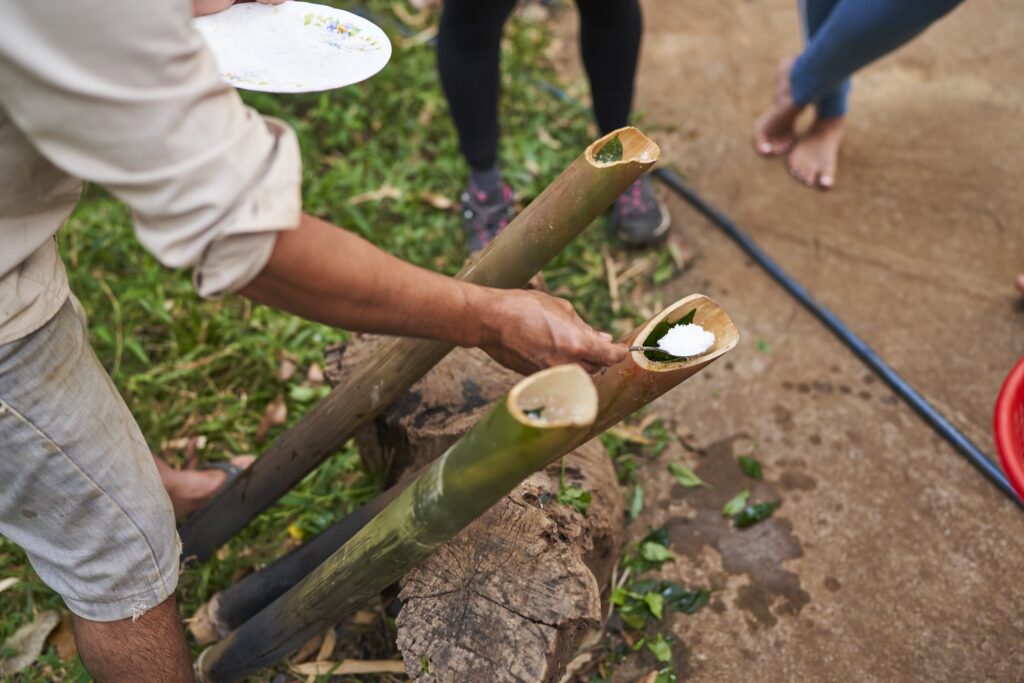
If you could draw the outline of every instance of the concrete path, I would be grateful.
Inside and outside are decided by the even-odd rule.
[[[638,537],[650,526],[668,524],[679,561],[663,573],[671,579],[718,588],[710,610],[669,617],[679,672],[692,681],[1024,681],[1024,512],[1009,502],[721,234],[676,199],[668,199],[679,231],[700,253],[694,267],[669,284],[664,300],[698,290],[720,300],[744,336],[734,353],[662,400],[655,409],[673,421],[683,441],[642,473],[649,507],[632,528]],[[651,0],[643,4],[648,24],[638,97],[669,160],[698,190],[730,215],[975,441],[991,454],[991,408],[1005,373],[1024,350],[1024,312],[1012,287],[1013,275],[1024,266],[1024,128],[1024,23],[1015,0],[973,0],[908,47],[858,75],[837,189],[827,195],[803,188],[789,177],[782,162],[759,159],[751,149],[751,125],[771,92],[775,61],[800,47],[795,6],[789,0]],[[765,465],[766,481],[752,486],[753,499],[784,501],[773,519],[743,532],[732,530],[719,515],[722,504],[747,484],[733,458],[749,451]],[[714,490],[684,490],[664,476],[667,458],[689,462]],[[619,667],[615,680],[631,680],[654,667],[649,655]],[[573,55],[572,20],[566,19],[564,55]]]

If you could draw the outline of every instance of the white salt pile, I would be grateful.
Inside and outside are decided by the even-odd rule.
[[[691,357],[699,355],[705,352],[714,344],[715,338],[714,334],[695,324],[685,324],[672,327],[666,333],[658,342],[659,349],[671,355],[679,357]]]

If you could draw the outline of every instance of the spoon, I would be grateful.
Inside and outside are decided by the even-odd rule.
[[[710,350],[691,356],[678,356],[670,353],[658,346],[649,346],[640,345],[636,346],[627,347],[630,352],[659,352],[683,360],[690,360],[704,355]]]

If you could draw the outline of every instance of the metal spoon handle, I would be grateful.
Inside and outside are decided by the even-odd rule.
[[[641,345],[639,346],[633,346],[629,347],[629,351],[633,352],[636,351],[640,351],[644,352],[649,351],[661,351],[663,350],[656,346],[645,346]]]

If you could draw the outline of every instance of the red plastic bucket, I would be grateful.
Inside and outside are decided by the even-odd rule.
[[[1005,474],[1018,495],[1024,498],[1024,357],[1023,355],[1006,378],[997,399],[994,416],[994,432],[997,449]]]

